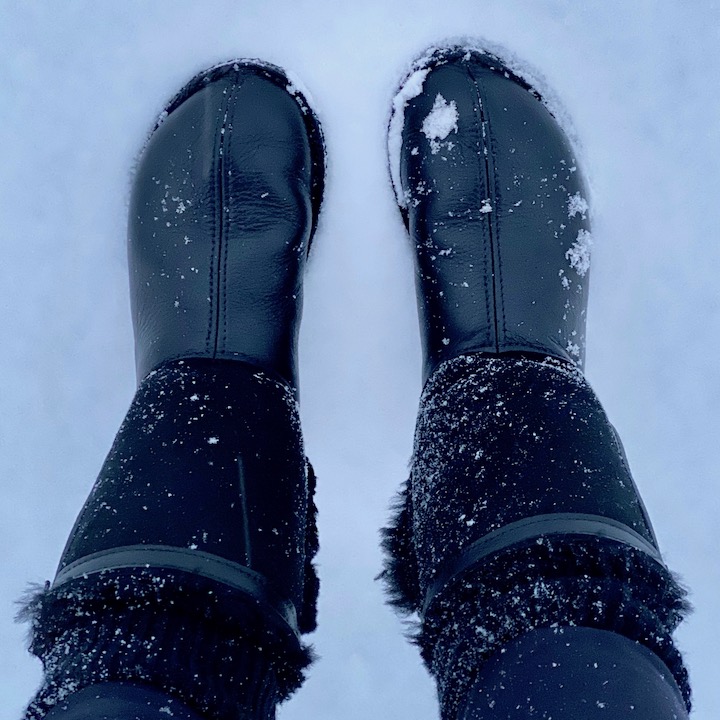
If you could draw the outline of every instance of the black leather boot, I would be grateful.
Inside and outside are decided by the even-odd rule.
[[[490,57],[462,50],[439,55],[416,68],[398,93],[390,127],[390,161],[397,199],[416,249],[416,272],[425,379],[444,361],[471,352],[540,354],[583,366],[589,261],[591,241],[585,185],[571,146],[557,122],[528,84]]]
[[[38,719],[73,692],[104,681],[146,685],[170,695],[207,718],[273,718],[276,704],[299,686],[310,656],[299,635],[314,629],[317,580],[311,563],[317,548],[312,471],[305,458],[298,414],[296,344],[302,304],[302,274],[323,191],[324,153],[320,126],[302,94],[279,69],[250,61],[222,65],[196,77],[171,102],[144,149],[135,179],[129,216],[129,263],[139,388],[97,481],[68,540],[53,584],[28,607],[33,624],[32,651],[44,661],[45,681],[27,714]],[[86,717],[73,699],[73,717]],[[101,709],[88,706],[87,718]]]
[[[684,613],[683,593],[663,564],[652,529],[615,432],[581,371],[584,357],[590,231],[585,186],[571,144],[539,93],[495,56],[466,48],[437,50],[416,65],[396,96],[389,134],[390,164],[399,205],[415,248],[417,290],[426,383],[421,397],[410,478],[400,500],[396,521],[384,534],[389,557],[385,573],[396,606],[421,616],[420,644],[425,661],[438,682],[443,718],[497,717],[463,711],[481,667],[512,641],[541,627],[576,625],[622,635],[657,654],[689,702],[688,678],[670,636]]]

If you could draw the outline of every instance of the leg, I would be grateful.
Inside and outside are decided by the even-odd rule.
[[[139,387],[103,468],[67,542],[54,583],[27,607],[33,626],[32,651],[44,662],[45,680],[28,711],[28,718],[88,718],[165,717],[169,701],[180,716],[272,718],[276,704],[299,686],[310,656],[299,635],[314,628],[317,581],[311,564],[316,548],[312,471],[305,458],[297,408],[296,344],[302,304],[302,271],[319,210],[325,171],[320,127],[304,99],[277,68],[238,61],[200,74],[176,96],[148,141],[135,178],[129,217],[129,262]]]
[[[583,374],[590,238],[584,184],[568,140],[539,94],[495,57],[462,47],[438,52],[418,64],[396,97],[389,138],[392,173],[398,201],[416,250],[416,276],[426,382],[420,403],[411,473],[394,525],[384,535],[389,558],[385,575],[397,606],[421,616],[419,643],[427,665],[438,682],[443,718],[594,718],[611,706],[618,717],[633,708],[638,719],[685,717],[689,694],[685,669],[670,636],[685,611],[683,594],[666,568],[616,434]]]

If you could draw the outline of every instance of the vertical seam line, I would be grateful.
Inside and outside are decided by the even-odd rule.
[[[220,289],[222,281],[221,276],[221,257],[223,250],[225,224],[224,226],[225,188],[224,180],[225,166],[224,156],[225,142],[225,133],[228,111],[229,97],[225,96],[222,119],[218,128],[216,184],[218,205],[215,214],[216,223],[217,251],[213,253],[212,273],[216,281],[211,287],[211,305],[213,309],[211,334],[212,340],[212,357],[216,359],[218,348],[218,332],[220,313]]]
[[[475,90],[478,102],[477,106],[481,129],[483,164],[485,171],[485,183],[492,206],[492,212],[480,213],[480,206],[477,213],[484,215],[487,226],[489,242],[492,288],[492,302],[488,304],[488,316],[492,307],[492,324],[494,339],[495,352],[500,353],[500,343],[498,313],[498,283],[500,283],[500,293],[502,293],[502,279],[500,275],[500,266],[499,249],[496,242],[496,229],[493,216],[496,212],[495,204],[497,196],[496,181],[494,170],[490,160],[492,149],[489,121],[486,114],[478,81],[468,67],[467,72]]]
[[[211,300],[211,309],[208,348],[213,358],[217,358],[220,327],[221,306],[224,283],[223,272],[223,256],[227,249],[226,235],[228,229],[225,216],[225,206],[228,193],[226,185],[225,172],[226,132],[231,100],[238,86],[236,82],[230,90],[224,101],[222,120],[219,129],[217,142],[216,187],[217,191],[218,207],[215,213],[216,231],[214,235],[211,269],[211,280],[210,284]],[[219,224],[217,221],[219,211]]]
[[[238,479],[240,500],[243,522],[243,529],[245,548],[245,560],[247,568],[252,568],[252,554],[250,534],[249,517],[246,492],[245,474],[242,456],[239,456],[237,460],[238,470]]]
[[[226,351],[227,330],[227,269],[229,253],[229,242],[231,222],[230,217],[230,209],[231,205],[228,201],[230,197],[230,183],[226,169],[227,165],[225,158],[229,154],[232,140],[232,124],[227,122],[227,118],[234,109],[236,94],[240,81],[232,89],[228,99],[224,122],[225,131],[223,138],[224,143],[222,180],[223,186],[223,204],[222,211],[223,243],[220,251],[218,263],[219,271],[218,300],[218,312],[215,356],[218,352],[222,354]],[[220,337],[220,312],[222,316],[222,337]]]
[[[210,254],[208,276],[208,290],[209,294],[208,301],[208,323],[206,337],[206,353],[211,354],[214,342],[213,341],[212,332],[215,325],[214,318],[215,307],[214,309],[213,299],[215,295],[215,250],[218,243],[217,230],[217,212],[216,208],[212,208],[211,219],[212,225]],[[223,193],[217,188],[219,134],[216,127],[215,134],[213,140],[214,145],[212,159],[212,176],[215,189],[213,199],[217,204],[218,198]]]

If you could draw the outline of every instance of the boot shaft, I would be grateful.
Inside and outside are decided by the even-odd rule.
[[[107,568],[107,562],[129,563],[134,552],[139,567],[162,556],[162,550],[188,555],[189,568],[193,566],[192,557],[225,561],[230,575],[241,567],[270,579],[275,592],[300,611],[303,604],[306,536],[309,499],[308,474],[296,401],[288,387],[239,362],[195,359],[170,363],[151,373],[141,384],[90,495],[71,534],[61,560],[56,583],[88,572],[83,560],[94,556],[96,566]]]
[[[305,457],[298,414],[296,345],[302,300],[302,273],[312,233],[316,227],[324,180],[324,153],[319,123],[299,91],[278,68],[251,62],[234,62],[198,75],[176,96],[152,134],[138,165],[130,206],[129,229],[130,279],[139,388],[98,478],[67,542],[54,582],[34,598],[25,612],[33,624],[32,652],[45,662],[45,680],[28,710],[28,717],[41,718],[68,695],[100,681],[144,682],[177,697],[204,716],[271,718],[275,705],[300,686],[312,655],[299,636],[314,629],[317,580],[311,560],[317,550],[313,473]]]
[[[567,682],[554,685],[555,704],[526,685],[536,666],[502,664],[517,643],[548,626],[603,633],[621,645],[619,668],[650,656],[650,675],[659,666],[669,679],[658,718],[685,717],[690,698],[687,674],[671,635],[687,611],[685,594],[666,567],[618,437],[582,373],[591,239],[586,188],[571,144],[553,112],[537,91],[497,57],[467,47],[436,50],[417,62],[395,98],[388,140],[396,196],[414,247],[419,318],[424,356],[424,388],[420,402],[410,477],[384,542],[389,555],[385,572],[393,603],[402,611],[420,615],[417,644],[438,686],[443,720],[542,717],[596,717],[584,711],[583,673],[574,674],[575,657],[555,649],[568,669]],[[506,677],[514,689],[502,702],[482,693],[504,687]],[[588,698],[606,702],[597,686]],[[615,716],[632,713],[615,703]],[[644,716],[653,717],[655,705],[649,702]]]

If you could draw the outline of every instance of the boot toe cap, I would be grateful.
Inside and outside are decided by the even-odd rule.
[[[138,168],[131,198],[129,228],[129,261],[139,380],[166,360],[187,357],[236,358],[271,371],[293,384],[295,371],[295,339],[300,312],[302,268],[317,220],[324,181],[324,151],[319,123],[302,96],[283,73],[274,67],[248,62],[224,64],[194,78],[176,95],[147,143]]]
[[[468,352],[524,352],[549,355],[582,366],[584,355],[590,236],[585,185],[567,134],[540,96],[527,82],[491,55],[455,47],[432,56],[408,78],[397,96],[391,127],[391,166],[404,219],[415,242],[418,294],[428,376],[441,362]]]

